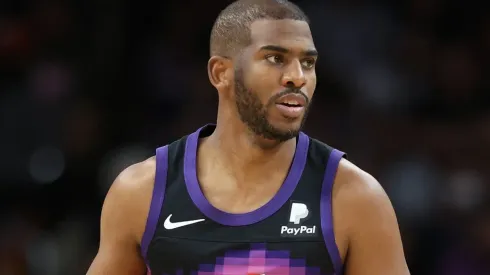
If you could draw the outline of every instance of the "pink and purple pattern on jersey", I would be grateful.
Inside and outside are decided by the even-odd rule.
[[[267,250],[265,244],[252,244],[251,250],[231,250],[226,252],[224,256],[217,258],[215,264],[203,264],[199,265],[199,270],[190,272],[193,275],[249,275],[253,274],[278,275],[322,275],[319,267],[307,267],[305,259],[291,259],[289,251]],[[182,270],[178,270],[175,275],[183,275]]]

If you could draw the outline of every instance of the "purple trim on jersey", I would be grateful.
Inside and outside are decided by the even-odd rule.
[[[325,172],[323,183],[322,185],[320,209],[321,215],[321,225],[324,241],[332,261],[336,274],[341,275],[342,274],[343,265],[339,251],[335,241],[335,237],[333,223],[332,200],[332,190],[336,174],[340,161],[345,154],[338,150],[334,149],[331,153],[329,157]]]
[[[204,127],[198,130],[189,136],[186,143],[184,162],[184,175],[187,188],[189,194],[194,203],[205,216],[223,225],[230,226],[240,226],[253,224],[263,220],[278,211],[289,198],[295,189],[301,177],[306,162],[309,145],[309,139],[304,133],[300,133],[291,167],[289,172],[283,184],[275,196],[267,203],[261,207],[251,212],[240,214],[234,214],[222,211],[211,205],[204,195],[200,187],[197,175],[196,166],[196,162],[199,133]]]
[[[146,258],[147,254],[148,247],[154,235],[163,203],[164,199],[165,192],[167,180],[168,162],[168,146],[157,148],[156,153],[156,167],[155,178],[152,197],[149,212],[147,219],[145,230],[142,238],[141,245],[141,251],[143,258]]]

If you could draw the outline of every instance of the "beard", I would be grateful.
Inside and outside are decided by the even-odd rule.
[[[273,140],[279,142],[284,142],[290,139],[297,137],[303,126],[308,113],[310,104],[308,99],[306,97],[305,112],[299,127],[287,129],[280,129],[271,124],[268,119],[268,108],[274,106],[277,99],[287,94],[295,93],[303,95],[298,89],[290,88],[286,89],[270,98],[267,104],[263,105],[257,94],[245,86],[243,72],[242,68],[237,68],[235,71],[235,101],[239,116],[242,122],[256,135],[269,140]]]

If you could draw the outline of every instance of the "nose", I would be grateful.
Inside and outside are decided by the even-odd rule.
[[[285,67],[284,72],[282,78],[282,84],[284,87],[291,88],[302,88],[306,83],[306,78],[303,71],[302,67],[299,61],[294,61],[289,64]]]

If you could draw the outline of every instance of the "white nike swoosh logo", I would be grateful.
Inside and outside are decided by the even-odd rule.
[[[170,214],[166,219],[164,223],[164,228],[168,230],[170,230],[182,227],[200,222],[204,221],[206,219],[200,219],[187,221],[177,222],[174,223],[170,221],[170,219],[172,216],[172,214]]]

